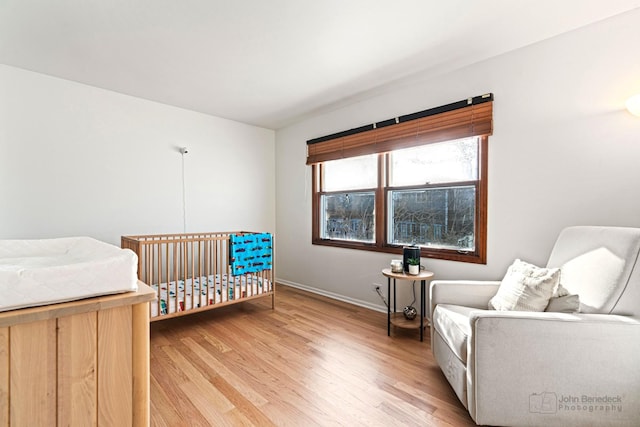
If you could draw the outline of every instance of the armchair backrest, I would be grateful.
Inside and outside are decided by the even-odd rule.
[[[560,234],[551,253],[546,267],[561,267],[561,285],[571,293],[579,295],[581,304],[580,311],[586,313],[595,313],[629,315],[640,317],[640,243],[640,228],[583,226],[565,228]]]

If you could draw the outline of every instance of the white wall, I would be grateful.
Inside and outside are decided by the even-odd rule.
[[[185,157],[186,204],[187,232],[236,230],[275,231],[275,135],[274,131],[193,112],[7,66],[0,64],[0,238],[42,238],[78,235],[87,235],[118,245],[123,234],[183,232],[182,181],[182,157],[177,147],[188,146],[189,152]]]
[[[586,224],[640,227],[640,120],[623,110],[625,98],[640,91],[640,57],[637,53],[637,42],[640,38],[640,9],[441,76],[413,78],[411,82],[371,99],[318,116],[280,130],[276,133],[277,185],[278,276],[285,282],[372,306],[381,306],[381,301],[370,289],[371,282],[386,283],[380,273],[397,256],[311,245],[310,167],[305,166],[306,140],[343,130],[490,92],[494,94],[494,133],[489,142],[488,261],[486,266],[423,258],[423,263],[440,278],[501,279],[508,265],[517,257],[538,264],[544,264],[558,233],[564,226]]]

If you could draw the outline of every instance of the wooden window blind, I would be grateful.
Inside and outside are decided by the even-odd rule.
[[[493,94],[486,94],[450,104],[391,119],[307,141],[308,150],[307,165],[321,162],[370,154],[387,152],[392,150],[469,137],[491,135],[493,128],[492,109]]]

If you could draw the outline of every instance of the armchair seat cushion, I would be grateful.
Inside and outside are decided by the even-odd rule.
[[[432,321],[435,332],[439,334],[443,340],[453,352],[465,365],[467,361],[467,342],[471,334],[470,319],[470,314],[478,309],[470,307],[446,304],[439,304],[434,311]]]

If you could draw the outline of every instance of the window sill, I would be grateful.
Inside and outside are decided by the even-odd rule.
[[[421,257],[426,258],[447,260],[451,261],[481,264],[486,264],[486,257],[476,252],[463,252],[454,250],[440,249],[421,248]],[[340,248],[361,250],[394,254],[403,255],[403,247],[390,245],[380,246],[374,244],[361,242],[353,242],[325,239],[312,239],[312,245],[328,246]]]

